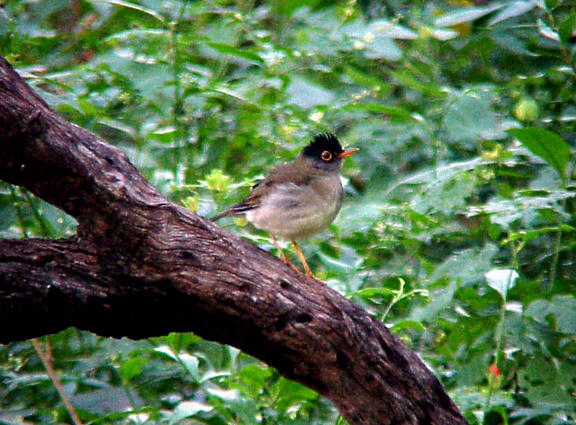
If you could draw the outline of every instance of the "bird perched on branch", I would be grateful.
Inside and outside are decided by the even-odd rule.
[[[276,238],[286,239],[291,241],[307,276],[314,277],[296,241],[310,236],[326,228],[334,219],[341,208],[343,196],[343,189],[339,175],[343,158],[357,151],[357,148],[343,149],[336,137],[330,133],[323,133],[315,136],[313,141],[303,148],[294,160],[280,165],[269,171],[265,178],[254,185],[247,197],[240,202],[213,216],[210,220],[215,221],[225,216],[243,216],[257,228],[267,231],[280,254],[282,261],[294,267],[288,260],[279,245]]]

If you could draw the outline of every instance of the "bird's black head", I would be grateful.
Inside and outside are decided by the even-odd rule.
[[[337,168],[341,164],[341,159],[339,156],[343,151],[343,150],[336,136],[330,133],[322,133],[316,135],[313,141],[303,148],[301,154],[307,159],[312,161],[312,162],[317,168],[330,169],[334,167]]]
[[[344,150],[340,144],[336,136],[330,133],[320,133],[313,138],[315,139],[302,149],[301,156],[312,163],[312,165],[316,168],[327,170],[339,170],[343,157],[348,155],[357,151],[357,149],[348,149]]]

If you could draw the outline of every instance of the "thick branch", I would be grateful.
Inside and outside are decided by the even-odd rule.
[[[269,254],[163,198],[139,173],[121,152],[90,133],[60,118],[34,93],[1,57],[0,62],[0,131],[7,136],[0,138],[0,178],[25,187],[78,219],[78,235],[64,240],[0,240],[0,322],[13,325],[0,327],[0,341],[6,342],[53,332],[73,326],[107,336],[139,338],[176,331],[191,331],[205,338],[233,345],[277,368],[283,375],[309,386],[332,400],[350,424],[462,424],[466,423],[437,380],[416,355],[367,312],[329,288],[296,273]]]

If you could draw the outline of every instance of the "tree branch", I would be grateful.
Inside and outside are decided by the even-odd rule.
[[[170,202],[151,186],[118,149],[56,115],[0,56],[0,130],[5,136],[0,139],[0,179],[22,186],[76,218],[79,232],[72,238],[55,240],[35,239],[0,241],[0,322],[13,324],[0,328],[0,341],[7,342],[51,333],[73,326],[106,336],[140,338],[177,331],[191,331],[205,338],[234,346],[277,368],[284,376],[307,385],[330,399],[351,424],[463,424],[467,423],[424,363],[383,325],[358,306],[331,289],[294,272],[275,257],[189,211]]]

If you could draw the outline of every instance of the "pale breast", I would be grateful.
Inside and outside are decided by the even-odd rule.
[[[246,218],[256,227],[264,230],[278,237],[292,240],[305,238],[326,228],[334,219],[341,207],[343,192],[339,177],[340,176],[326,176],[313,179],[309,185],[298,185],[291,183],[287,183],[276,186],[261,202],[259,207],[246,213]]]

